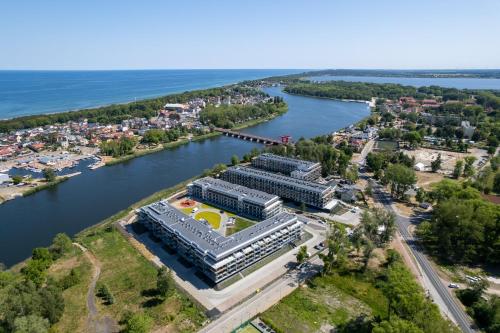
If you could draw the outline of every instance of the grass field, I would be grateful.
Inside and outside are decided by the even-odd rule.
[[[180,209],[184,214],[189,215],[190,215],[193,209],[194,208],[182,208]]]
[[[249,227],[255,224],[255,223],[251,221],[240,217],[236,217],[235,219],[235,223],[234,225],[227,228],[226,233],[227,236],[231,235]]]
[[[205,318],[202,310],[197,308],[188,298],[174,289],[171,295],[163,302],[157,296],[156,289],[156,281],[157,269],[146,259],[113,227],[100,227],[79,235],[78,240],[94,253],[97,258],[101,263],[101,273],[98,283],[105,283],[115,298],[115,303],[111,305],[99,305],[99,313],[107,313],[119,322],[127,312],[144,312],[154,319],[155,326],[168,325],[169,332],[196,332]]]
[[[204,212],[200,212],[195,215],[195,219],[199,220],[204,219],[211,225],[213,229],[219,229],[221,220],[221,217],[219,213],[208,211],[202,211]]]
[[[58,323],[54,325],[55,332],[81,332],[85,330],[85,323],[87,316],[86,298],[85,298],[92,275],[92,266],[80,250],[76,250],[74,254],[56,261],[51,267],[48,272],[48,276],[56,280],[59,280],[70,273],[73,268],[77,272],[81,278],[79,283],[65,290],[63,294],[65,306],[63,315]]]
[[[317,276],[305,287],[296,290],[291,294],[262,314],[262,318],[285,332],[296,333],[318,332],[322,325],[328,324],[334,326],[345,322],[362,314],[386,316],[387,301],[382,292],[374,287],[372,283],[364,281],[354,275],[341,276],[337,275]]]

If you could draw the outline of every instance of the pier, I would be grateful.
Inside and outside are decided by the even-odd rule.
[[[240,132],[234,131],[228,129],[220,128],[215,128],[214,130],[222,133],[223,135],[250,141],[261,143],[268,145],[274,145],[289,144],[294,143],[289,140],[289,136],[281,136],[281,140],[270,138],[260,136],[247,133]]]

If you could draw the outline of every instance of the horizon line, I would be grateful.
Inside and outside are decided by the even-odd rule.
[[[279,68],[269,68],[263,67],[265,68],[95,68],[91,69],[79,68],[55,69],[45,68],[0,68],[0,71],[163,71],[186,70],[229,70],[295,70],[314,71],[331,70],[341,70],[364,71],[439,71],[471,71],[478,70],[491,71],[500,70],[500,68],[487,68],[489,67],[471,68],[466,67],[462,68]]]

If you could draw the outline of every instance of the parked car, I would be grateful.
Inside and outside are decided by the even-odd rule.
[[[457,284],[453,283],[452,283],[447,286],[450,288],[455,289],[459,289],[459,286]]]

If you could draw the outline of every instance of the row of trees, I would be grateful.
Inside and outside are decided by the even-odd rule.
[[[212,125],[216,127],[227,128],[232,128],[237,124],[247,121],[266,117],[277,114],[283,113],[287,111],[287,107],[285,103],[280,100],[278,100],[268,103],[260,103],[253,105],[222,105],[217,107],[209,104],[200,114],[200,121],[206,125]]]

